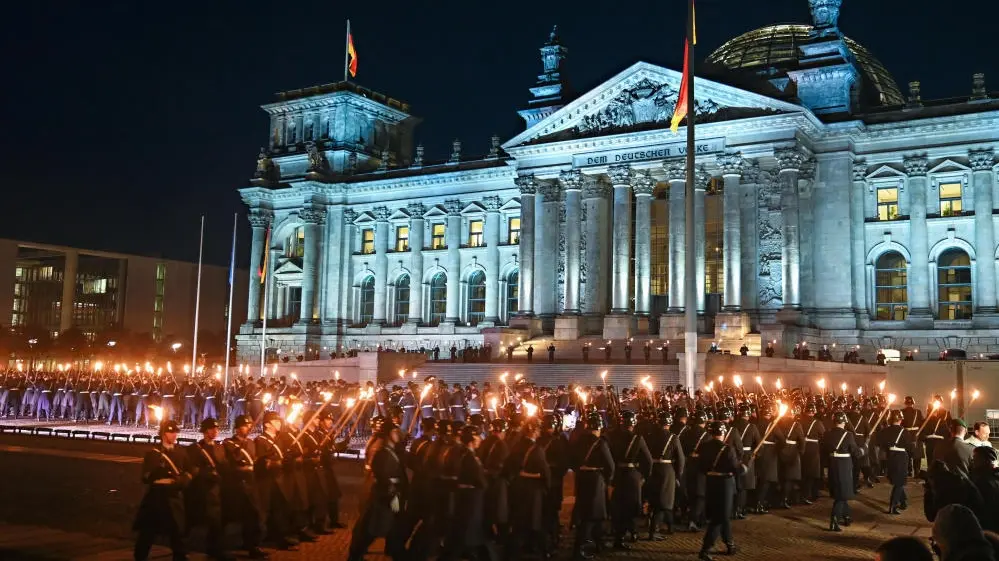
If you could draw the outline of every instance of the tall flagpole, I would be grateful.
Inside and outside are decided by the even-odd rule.
[[[685,188],[685,269],[684,288],[685,298],[685,355],[686,377],[685,383],[689,391],[693,389],[695,384],[695,373],[697,362],[697,318],[696,269],[695,214],[695,124],[694,65],[695,56],[694,51],[695,31],[694,24],[694,0],[688,0],[687,45],[688,80],[687,99],[686,183]]]
[[[197,367],[198,334],[199,326],[200,303],[203,253],[204,235],[204,228],[205,218],[202,214],[201,222],[199,250],[198,269],[196,295],[196,303],[194,323],[194,329],[192,351],[192,358],[191,371],[192,375],[196,375]]]
[[[263,377],[265,373],[266,343],[267,318],[269,314],[268,305],[268,298],[269,288],[266,276],[269,270],[265,267],[262,272],[261,281],[263,288],[263,315],[260,345],[260,369],[259,376]],[[266,260],[270,251],[270,243],[268,234],[265,248],[264,263],[267,264]]]
[[[229,277],[229,288],[228,311],[226,319],[227,323],[227,327],[225,345],[225,372],[224,389],[228,389],[229,374],[230,368],[230,351],[232,328],[233,297],[234,291],[236,246],[238,213],[234,213],[234,220]]]
[[[348,81],[349,59],[350,28],[350,22],[348,18],[346,27],[345,50],[344,75],[344,82]]]

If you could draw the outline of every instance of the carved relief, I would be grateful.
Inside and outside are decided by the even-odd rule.
[[[631,167],[626,164],[617,164],[609,166],[609,167],[607,172],[612,184],[616,186],[619,185],[630,185],[633,174]]]
[[[325,172],[328,164],[326,160],[314,142],[310,141],[306,143],[306,147],[308,158],[308,172],[321,173]]]
[[[581,286],[579,291],[580,309],[582,309],[582,295],[584,291],[581,285],[585,284],[587,277],[587,258],[586,260],[587,240],[588,236],[584,233],[580,237],[579,249],[580,253],[579,266],[579,277]],[[583,204],[580,209],[581,223],[587,226],[587,205]]]
[[[970,166],[973,171],[991,171],[994,164],[994,152],[990,149],[983,149],[981,150],[969,150],[969,156]]]
[[[521,195],[536,195],[538,184],[533,174],[530,175],[520,176],[515,179],[515,183],[520,190]]]
[[[565,171],[560,174],[559,178],[565,190],[580,190],[582,187],[582,177],[580,171],[576,169]]]
[[[254,174],[254,179],[266,180],[268,181],[277,179],[276,165],[262,146],[258,155],[256,170]]]
[[[779,180],[771,173],[762,170],[758,171],[758,258],[757,262],[758,272],[758,294],[760,307],[773,309],[781,307],[783,303],[782,286],[782,250],[784,242],[783,235],[783,216],[780,205],[780,189]]]
[[[273,220],[273,214],[272,212],[260,209],[253,209],[248,216],[248,219],[252,228],[264,228],[271,224]]]
[[[866,182],[867,170],[868,166],[866,160],[862,159],[858,159],[853,163],[852,170],[853,182]]]
[[[382,222],[387,221],[391,214],[388,208],[384,206],[372,208],[372,214],[377,221]]]
[[[583,117],[577,127],[578,132],[602,131],[606,129],[631,127],[638,124],[667,122],[673,114],[679,91],[668,84],[658,84],[648,79],[644,79],[629,89],[623,91],[603,108],[594,114]],[[711,99],[695,101],[695,114],[700,115],[716,113],[720,107]]]
[[[561,195],[561,189],[559,183],[553,180],[554,181],[547,181],[540,184],[538,188],[540,191],[543,198],[543,202],[559,202]]]
[[[449,199],[444,201],[444,206],[448,215],[451,216],[456,216],[460,215],[463,205],[461,201],[457,199]]]
[[[655,180],[651,176],[648,171],[636,172],[632,182],[633,191],[636,196],[641,195],[652,195],[656,184]]]
[[[418,219],[422,219],[423,215],[425,214],[426,210],[425,206],[422,203],[417,202],[413,203],[409,203],[407,206],[407,211],[411,218]]]
[[[502,205],[501,199],[497,196],[487,196],[483,198],[483,204],[488,211],[498,211]]]
[[[667,180],[671,182],[680,181],[684,181],[686,178],[686,168],[684,160],[667,160],[663,165],[666,175]]]
[[[323,209],[314,207],[304,207],[299,213],[299,218],[306,224],[323,224],[326,214]]]
[[[565,206],[560,204],[558,229],[559,235],[558,239],[557,276],[556,290],[557,298],[557,313],[564,313],[565,307],[565,289],[566,283],[567,247],[566,239],[567,227],[567,216]]]
[[[915,155],[913,156],[905,157],[903,161],[904,167],[907,175],[911,177],[919,177],[926,176],[928,167],[928,158],[924,155]]]
[[[717,156],[717,164],[723,176],[732,175],[741,175],[742,171],[745,166],[745,160],[741,157],[741,153],[735,152],[737,153],[728,153]]]

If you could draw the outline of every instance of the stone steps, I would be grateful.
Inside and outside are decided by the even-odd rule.
[[[601,372],[607,371],[607,384],[619,387],[630,387],[638,385],[644,376],[651,376],[650,381],[657,387],[679,384],[679,366],[675,364],[629,364],[605,364],[591,363],[583,364],[534,362],[496,363],[452,363],[442,362],[428,362],[419,368],[419,380],[432,375],[449,383],[467,384],[472,381],[476,381],[481,389],[483,383],[488,381],[495,387],[503,373],[508,373],[507,383],[511,383],[516,374],[521,374],[528,380],[539,385],[554,387],[561,385],[577,384],[595,386],[602,384],[600,376]]]

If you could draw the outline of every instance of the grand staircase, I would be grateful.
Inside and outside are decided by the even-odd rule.
[[[418,369],[418,379],[433,375],[449,383],[467,384],[475,380],[480,388],[487,380],[495,387],[503,373],[508,373],[507,382],[512,383],[516,374],[521,374],[528,380],[538,385],[553,387],[572,384],[587,386],[598,386],[602,384],[600,373],[607,371],[607,384],[620,388],[638,386],[645,376],[650,376],[649,381],[657,388],[679,383],[679,366],[675,363],[669,364],[653,363],[646,366],[639,352],[637,364],[606,364],[591,362],[587,363],[547,362],[547,353],[535,353],[533,362],[517,360],[511,363],[500,362],[488,363],[469,363],[441,361],[428,361]]]

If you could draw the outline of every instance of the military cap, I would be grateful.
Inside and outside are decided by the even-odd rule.
[[[234,428],[239,428],[243,426],[247,426],[253,424],[252,418],[248,415],[240,415],[235,418],[234,424]]]
[[[282,420],[281,416],[277,413],[273,411],[267,411],[263,417],[263,425],[275,420],[280,421]]]
[[[171,420],[164,420],[160,423],[159,430],[159,434],[168,433],[176,433],[180,432],[179,427],[176,421]]]
[[[218,429],[219,425],[216,419],[210,417],[203,420],[200,425],[200,432],[204,433],[208,430],[213,429]]]

